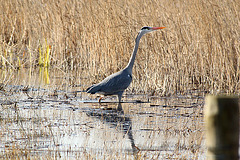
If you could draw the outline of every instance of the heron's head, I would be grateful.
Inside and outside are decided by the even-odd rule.
[[[144,26],[146,27],[142,27],[140,31],[142,34],[143,34],[157,30],[166,28],[164,27],[152,27]]]

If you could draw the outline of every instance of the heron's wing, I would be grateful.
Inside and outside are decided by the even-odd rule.
[[[100,89],[101,91],[106,93],[108,94],[112,94],[116,93],[120,91],[124,91],[130,84],[132,80],[132,76],[129,73],[122,71],[116,73],[111,75],[103,80],[103,81],[98,84],[101,85],[101,89]]]

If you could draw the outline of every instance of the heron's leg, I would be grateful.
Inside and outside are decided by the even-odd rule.
[[[123,91],[122,91],[118,93],[118,97],[119,103],[121,103],[121,99],[122,97]]]
[[[118,103],[117,111],[122,113],[123,115],[124,113],[124,111],[123,111],[121,103]]]
[[[101,96],[98,101],[101,105],[101,101],[104,97]]]

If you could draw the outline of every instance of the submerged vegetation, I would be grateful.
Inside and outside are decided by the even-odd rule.
[[[47,1],[11,0],[9,1],[1,0],[0,13],[0,68],[35,67],[45,65],[50,62],[51,67],[56,67],[64,71],[77,70],[79,75],[85,75],[89,80],[87,85],[97,82],[110,74],[119,70],[124,67],[127,63],[134,46],[134,40],[139,29],[143,26],[163,26],[167,28],[161,32],[151,34],[146,36],[141,40],[139,49],[134,68],[134,78],[132,86],[128,91],[149,92],[159,93],[164,95],[182,92],[183,93],[187,90],[197,89],[206,91],[210,93],[239,93],[240,87],[240,68],[240,43],[239,39],[240,35],[240,6],[239,1],[233,0],[215,0],[171,1],[167,0],[157,1],[142,1],[133,0],[117,2],[111,1],[77,1],[73,0],[67,1]],[[46,40],[52,49],[50,57],[46,54],[46,59],[41,58],[40,46],[45,46]],[[42,62],[48,59],[48,62]]]

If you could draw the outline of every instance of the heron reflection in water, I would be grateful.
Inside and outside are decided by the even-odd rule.
[[[137,147],[136,147],[132,133],[132,123],[130,117],[124,114],[121,103],[119,103],[117,109],[116,108],[100,109],[87,112],[87,114],[88,116],[96,118],[104,122],[104,124],[109,124],[110,126],[114,126],[114,128],[121,130],[125,135],[126,133],[131,143],[132,151],[135,153],[139,152],[141,150]]]

